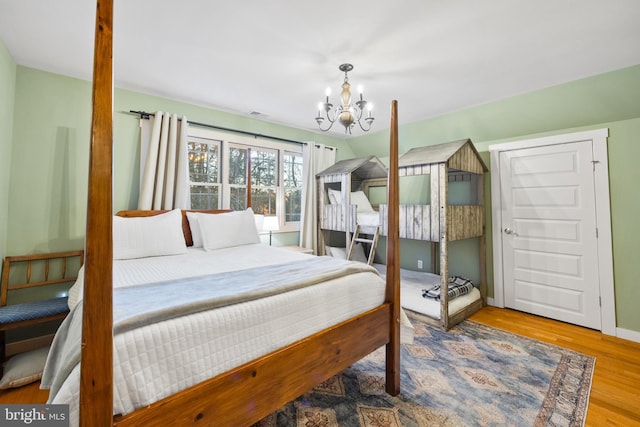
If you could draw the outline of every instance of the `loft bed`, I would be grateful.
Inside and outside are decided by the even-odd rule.
[[[345,232],[345,246],[349,247],[357,226],[363,234],[373,235],[381,224],[379,213],[369,200],[369,188],[379,186],[386,186],[388,177],[387,168],[375,155],[357,158],[342,160],[320,172],[316,176],[318,200],[318,217],[319,225],[318,230],[319,254],[325,252],[325,242],[330,241],[328,232]]]
[[[165,425],[168,419],[177,425],[251,425],[381,346],[386,345],[386,392],[397,396],[400,387],[399,354],[400,331],[399,278],[397,261],[398,246],[397,101],[391,103],[390,168],[388,191],[389,215],[387,253],[387,272],[382,303],[367,311],[242,364],[125,415],[114,417],[114,362],[119,356],[114,353],[114,307],[112,229],[114,220],[112,203],[113,149],[113,0],[97,0],[92,99],[92,112],[84,273],[81,347],[79,375],[79,424],[86,426]]]
[[[402,302],[407,314],[447,330],[480,309],[486,303],[485,236],[483,196],[483,174],[488,170],[469,138],[442,144],[413,148],[399,158],[398,172],[400,177],[429,175],[430,200],[428,204],[399,205],[399,238],[431,241],[431,273],[420,273],[409,271],[401,271]],[[479,271],[480,282],[470,294],[458,297],[453,305],[449,303],[450,272],[448,260],[448,242],[479,237]],[[469,204],[449,204],[449,182],[466,181],[470,188]],[[436,285],[438,281],[440,288],[439,300],[423,298],[421,294],[423,289]],[[380,205],[382,235],[386,234],[388,205]]]

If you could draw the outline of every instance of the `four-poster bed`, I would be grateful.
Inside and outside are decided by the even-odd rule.
[[[386,345],[386,392],[393,395],[399,394],[400,384],[400,322],[398,255],[397,102],[391,104],[390,166],[388,192],[389,212],[388,216],[387,273],[383,304],[270,353],[218,375],[124,416],[113,416],[113,258],[112,235],[113,210],[112,203],[112,113],[113,109],[112,54],[113,0],[97,0],[94,64],[93,99],[85,262],[79,402],[80,425],[102,426],[113,425],[166,425],[168,419],[175,425],[248,425],[259,420],[381,346]]]

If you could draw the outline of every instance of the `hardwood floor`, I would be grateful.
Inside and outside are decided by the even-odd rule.
[[[596,357],[595,369],[589,403],[586,425],[595,427],[608,426],[640,426],[640,343],[633,342],[604,335],[596,331],[511,310],[492,307],[486,307],[471,317],[475,321],[582,353]],[[7,391],[0,391],[0,403],[45,403],[48,393],[38,389],[38,383]]]

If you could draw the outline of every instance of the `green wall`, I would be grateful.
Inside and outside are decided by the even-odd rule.
[[[84,238],[91,89],[88,82],[18,66],[0,44],[0,178],[0,251],[17,254],[81,248]],[[604,127],[610,128],[609,144],[614,267],[618,327],[640,332],[640,287],[634,286],[632,256],[640,250],[640,232],[634,221],[634,214],[640,207],[634,183],[640,181],[640,168],[635,167],[640,149],[640,65],[418,122],[401,125],[399,130],[400,154],[413,147],[450,141],[467,137],[473,140],[488,166],[488,148],[490,144],[531,137]],[[171,111],[185,115],[191,120],[299,140],[309,140],[338,146],[338,159],[374,154],[385,160],[388,155],[388,132],[378,132],[345,140],[229,114],[202,107],[124,90],[116,90],[114,124],[114,210],[135,207],[138,195],[139,129],[137,117],[126,113],[130,110]],[[464,266],[457,273],[472,276],[477,268],[477,243],[472,241],[457,244],[451,249],[452,265]],[[403,266],[414,268],[417,259],[423,259],[426,267],[429,259],[421,242],[402,242]],[[492,267],[490,229],[490,209],[488,209],[488,266],[490,291],[492,296]],[[297,240],[295,235],[274,236],[274,244],[292,244]],[[486,187],[487,206],[490,206],[489,178],[487,174]],[[398,99],[400,120],[402,116],[402,99]]]
[[[4,259],[7,239],[7,233],[11,160],[12,143],[13,121],[14,97],[15,87],[16,65],[6,49],[5,45],[0,40],[0,259]]]
[[[469,138],[474,142],[484,161],[490,167],[488,147],[493,144],[521,139],[565,133],[588,129],[609,128],[608,149],[616,310],[618,327],[640,332],[640,288],[635,283],[635,269],[640,248],[640,229],[635,218],[640,208],[640,197],[636,186],[640,179],[638,160],[640,153],[640,65],[605,74],[583,79],[419,122],[399,126],[399,150],[401,154],[415,147]],[[356,156],[375,153],[385,162],[388,158],[388,132],[379,132],[350,140]],[[470,243],[460,248],[450,247],[450,256],[464,261],[456,266],[456,259],[451,259],[450,268],[469,272],[470,277],[477,277],[478,265],[476,244]],[[493,296],[493,267],[492,262],[490,172],[485,179],[485,201],[487,208],[487,264],[489,296]],[[416,260],[428,257],[428,247],[415,242],[402,242],[401,247],[402,265],[416,270]],[[399,118],[402,118],[402,100],[399,98]]]
[[[9,207],[7,253],[16,255],[82,248],[85,228],[86,197],[88,162],[88,141],[91,112],[91,83],[54,75],[18,66],[16,82],[16,97],[14,115],[13,148],[11,158],[11,183],[9,195]]]
[[[7,224],[6,248],[8,254],[23,254],[82,248],[84,243],[91,106],[91,84],[85,81],[18,66],[15,87],[15,102],[13,110],[13,151],[7,143],[11,167],[2,169],[10,172],[11,185],[5,184],[8,189],[8,216],[0,224]],[[139,117],[127,112],[131,110],[158,111],[169,111],[184,115],[190,120],[302,141],[313,141],[338,147],[338,155],[342,158],[353,157],[353,153],[344,140],[256,120],[162,98],[124,90],[115,90],[114,103],[114,211],[136,208],[138,196],[139,168]],[[273,238],[274,244],[294,244],[298,239],[298,233],[278,233]]]

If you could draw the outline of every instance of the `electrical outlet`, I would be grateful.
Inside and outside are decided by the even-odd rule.
[[[418,269],[422,269],[423,267],[423,261],[419,259],[417,262],[417,265]]]

